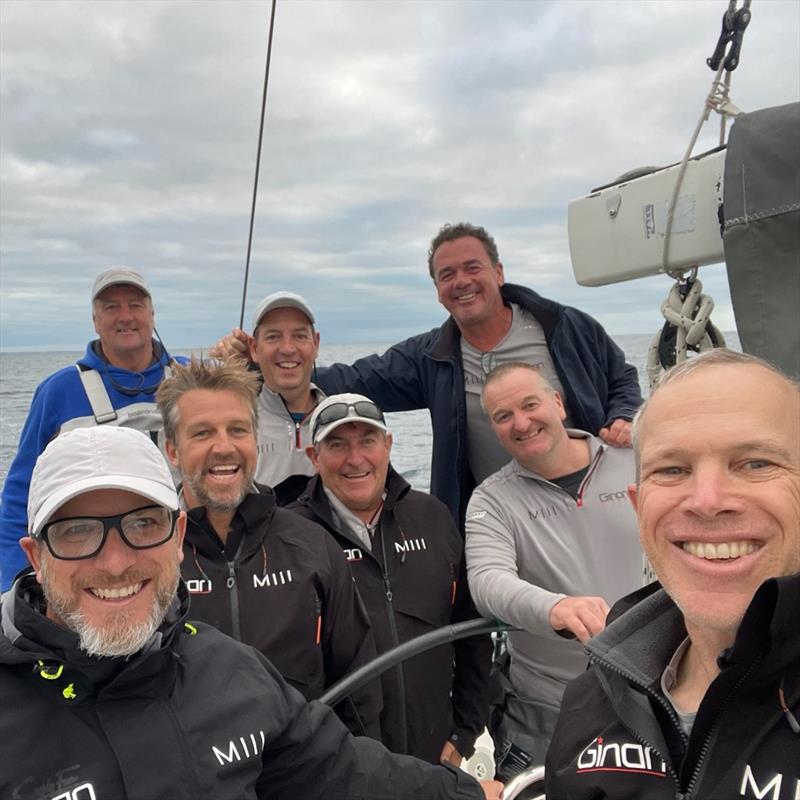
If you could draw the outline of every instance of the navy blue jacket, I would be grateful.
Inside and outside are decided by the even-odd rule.
[[[468,500],[475,483],[467,462],[467,417],[459,329],[451,316],[442,326],[394,345],[382,355],[372,355],[359,359],[352,365],[337,364],[317,371],[316,382],[328,395],[348,391],[364,394],[380,405],[384,411],[403,411],[428,408],[431,414],[433,439],[430,492],[444,502],[462,530]],[[564,390],[575,427],[595,434],[614,419],[631,419],[642,400],[636,368],[626,363],[624,353],[610,338],[599,323],[584,312],[544,298],[528,288],[506,283],[500,290],[504,301],[516,303],[531,313],[543,327],[548,348]]]

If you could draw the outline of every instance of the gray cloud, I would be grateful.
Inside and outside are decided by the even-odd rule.
[[[566,229],[566,203],[635,166],[679,161],[713,77],[705,65],[718,36],[725,2],[466,2],[316,2],[279,0],[247,314],[260,296],[279,287],[301,291],[317,309],[326,341],[391,341],[434,326],[443,319],[425,265],[428,240],[443,222],[466,219],[487,225],[499,242],[507,277],[588,310],[614,332],[655,331],[668,279],[656,278],[596,289],[577,287],[571,274]],[[206,344],[238,321],[269,11],[265,2],[5,2],[0,5],[0,258],[0,345],[81,348],[89,334],[88,294],[94,274],[113,263],[140,267],[155,289],[159,329],[170,347]],[[733,74],[733,99],[744,111],[795,100],[800,94],[797,40],[800,17],[797,3],[759,0],[745,38],[740,68]],[[718,301],[717,324],[733,326],[723,267],[708,267],[700,275]],[[719,127],[712,119],[698,144],[698,151],[715,146]]]

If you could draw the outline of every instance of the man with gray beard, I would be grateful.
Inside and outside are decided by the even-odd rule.
[[[355,800],[498,800],[502,786],[494,781],[480,784],[465,773],[394,754],[367,737],[353,738],[326,705],[305,702],[260,653],[201,623],[187,622],[188,596],[179,574],[186,523],[166,462],[149,436],[128,428],[106,426],[78,429],[56,437],[39,457],[31,479],[28,510],[29,533],[21,543],[34,571],[21,574],[0,600],[0,737],[3,746],[0,797],[39,800],[127,798],[309,800],[346,797]]]
[[[174,488],[162,456],[154,446],[141,451],[139,468],[143,476],[152,471],[155,479],[120,479],[127,474],[125,462],[126,446],[137,446],[147,436],[130,428],[115,428],[112,439],[107,434],[113,429],[87,428],[64,433],[48,446],[49,458],[40,457],[32,477],[28,506],[29,536],[19,541],[41,584],[44,596],[40,602],[48,618],[79,635],[79,648],[92,657],[126,657],[141,650],[157,631],[174,599],[179,579],[180,550],[174,547],[173,533],[178,530],[178,541],[183,539],[183,524],[177,525],[178,514]],[[126,546],[105,547],[111,528],[116,529]],[[157,547],[160,560],[153,558]],[[126,513],[115,513],[124,506]],[[109,473],[100,475],[101,467]]]
[[[211,363],[194,360],[187,367],[176,367],[160,387],[156,400],[163,417],[167,455],[183,477],[179,498],[188,515],[182,573],[192,600],[192,616],[259,650],[276,666],[286,680],[309,700],[318,698],[327,687],[377,656],[370,620],[355,587],[350,568],[340,547],[322,527],[277,506],[273,489],[253,482],[257,458],[256,419],[259,385],[257,375],[239,363]],[[375,680],[335,707],[352,732],[380,738],[379,716],[382,706],[380,684]]]

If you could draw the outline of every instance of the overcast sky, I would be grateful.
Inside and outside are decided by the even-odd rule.
[[[260,297],[279,288],[302,292],[317,312],[320,331],[327,342],[391,342],[440,324],[444,317],[426,270],[427,243],[442,223],[463,220],[485,225],[497,239],[507,278],[594,314],[611,333],[654,332],[662,322],[658,309],[671,281],[660,276],[599,288],[578,287],[572,274],[567,237],[567,203],[634,167],[680,160],[713,79],[705,61],[714,48],[728,0],[589,2],[422,0],[278,0],[246,320]],[[126,264],[141,270],[153,287],[159,331],[170,348],[210,343],[239,319],[270,5],[266,2],[105,2],[2,2],[0,6],[1,270],[0,347],[82,348],[90,336],[89,292],[94,275],[110,265]],[[800,4],[794,0],[754,0],[739,67],[733,74],[731,99],[746,112],[800,98]],[[706,289],[718,300],[713,320],[724,330],[734,326],[723,265],[700,270]],[[716,146],[720,128],[715,116],[706,126],[695,153]]]

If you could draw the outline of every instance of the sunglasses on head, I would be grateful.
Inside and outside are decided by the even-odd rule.
[[[318,431],[331,423],[343,420],[350,416],[358,416],[385,424],[384,414],[372,401],[357,401],[352,403],[341,402],[333,403],[321,411],[317,416],[312,433],[312,442],[316,437]],[[349,413],[352,408],[354,414]]]

